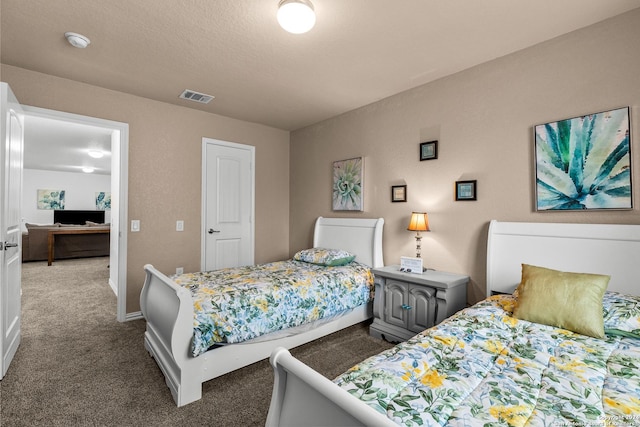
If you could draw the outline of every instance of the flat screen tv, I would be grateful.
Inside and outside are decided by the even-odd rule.
[[[88,221],[103,224],[105,221],[105,210],[54,210],[54,223],[84,225]]]

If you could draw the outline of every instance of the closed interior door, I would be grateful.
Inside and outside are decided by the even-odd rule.
[[[255,151],[251,146],[203,138],[204,160],[203,175],[203,270],[213,270],[222,268],[249,265],[254,264],[254,176],[253,167]]]
[[[5,375],[20,343],[21,309],[21,233],[20,225],[21,211],[23,148],[23,129],[24,117],[21,106],[6,83],[0,83],[1,87],[0,114],[2,118],[0,129],[0,180],[1,184],[0,213],[0,326],[2,333],[0,344],[0,380]]]

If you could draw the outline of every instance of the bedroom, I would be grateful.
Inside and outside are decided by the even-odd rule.
[[[412,253],[412,234],[403,230],[412,210],[427,210],[433,231],[423,239],[423,256],[433,268],[467,273],[473,278],[468,300],[477,301],[484,286],[483,237],[489,219],[625,223],[638,223],[637,211],[581,213],[543,215],[533,212],[531,131],[533,124],[626,106],[636,107],[640,90],[635,78],[639,64],[633,48],[638,37],[638,9],[623,15],[506,56],[306,128],[289,131],[176,106],[41,73],[3,63],[0,78],[9,84],[23,104],[126,122],[130,124],[129,219],[141,220],[141,232],[129,235],[127,267],[127,314],[139,312],[138,299],[144,276],[142,266],[150,261],[159,269],[169,272],[182,265],[187,272],[199,269],[200,179],[201,137],[206,136],[256,146],[256,263],[285,258],[309,243],[313,219],[319,215],[331,216],[330,177],[332,161],[365,156],[365,211],[357,216],[381,216],[387,219],[385,257],[391,259]],[[479,189],[477,202],[453,202],[453,182],[462,179],[477,179]],[[439,157],[436,161],[418,162],[418,143],[439,139]],[[408,203],[390,203],[390,186],[407,182]],[[175,219],[185,219],[185,232],[175,233]],[[632,129],[636,128],[638,116],[632,113]],[[3,33],[4,55],[9,34]],[[567,102],[548,102],[560,96]],[[169,194],[171,198],[157,198],[157,194]]]
[[[2,63],[0,79],[9,83],[23,104],[126,122],[130,124],[129,219],[141,219],[141,233],[128,235],[127,313],[138,313],[138,298],[143,278],[142,267],[147,261],[168,272],[182,264],[187,272],[199,269],[200,146],[203,135],[257,146],[256,263],[282,259],[309,244],[313,219],[319,215],[331,216],[330,193],[331,162],[358,156],[365,156],[365,211],[352,216],[385,217],[385,258],[390,261],[413,253],[415,241],[405,227],[411,210],[427,210],[433,231],[423,238],[422,254],[428,265],[438,269],[461,272],[471,275],[469,302],[477,301],[484,289],[484,266],[487,223],[492,218],[517,221],[640,223],[638,210],[626,211],[542,214],[533,212],[532,155],[532,126],[543,122],[630,105],[634,132],[638,127],[640,57],[635,53],[640,34],[640,11],[636,10],[505,56],[302,129],[286,130],[176,106],[68,79],[29,70],[27,65]],[[479,189],[477,202],[454,202],[453,183],[461,179],[478,179]],[[427,162],[418,161],[418,144],[435,138],[440,142],[438,160]],[[408,185],[408,203],[390,203],[390,186],[401,184]],[[173,227],[177,218],[185,219],[185,233],[173,233]],[[11,41],[3,26],[2,45]],[[6,19],[8,2],[3,2],[2,20]],[[636,164],[639,152],[634,141],[633,153]],[[172,195],[158,199],[157,194]]]

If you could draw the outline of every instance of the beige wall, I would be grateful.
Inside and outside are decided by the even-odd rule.
[[[177,266],[183,266],[186,271],[197,271],[200,267],[201,169],[202,138],[206,137],[256,146],[256,217],[255,262],[266,262],[285,258],[288,254],[289,176],[289,132],[151,100],[30,71],[12,66],[2,65],[2,79],[9,84],[22,104],[129,123],[128,218],[141,220],[141,232],[128,234],[127,283],[127,313],[139,311],[139,296],[144,279],[143,264],[150,263],[166,273],[174,273]],[[175,222],[179,219],[185,220],[185,232],[175,232]]]
[[[442,270],[470,274],[469,303],[484,297],[487,229],[489,220],[548,222],[640,223],[639,173],[638,108],[640,104],[640,9],[417,88],[292,133],[291,139],[290,204],[290,254],[308,245],[315,216],[385,217],[384,254],[386,264],[399,263],[399,256],[415,256],[415,234],[406,230],[411,210],[428,211],[432,231],[422,239],[422,255],[427,266]],[[538,213],[534,211],[533,125],[614,108],[631,106],[635,207],[633,211]],[[331,212],[332,161],[365,156],[365,211],[361,213]],[[478,202],[457,202],[453,201],[455,180],[478,179]],[[418,143],[439,139],[439,159],[419,162]],[[408,184],[408,203],[390,203],[390,187],[397,184]]]

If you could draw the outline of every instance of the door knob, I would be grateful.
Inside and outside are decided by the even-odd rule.
[[[219,230],[215,230],[211,228],[207,230],[209,231],[208,232],[209,234],[218,233],[221,231]]]
[[[4,249],[15,247],[18,247],[18,243],[6,242],[4,242]],[[1,243],[0,245],[1,247]]]

